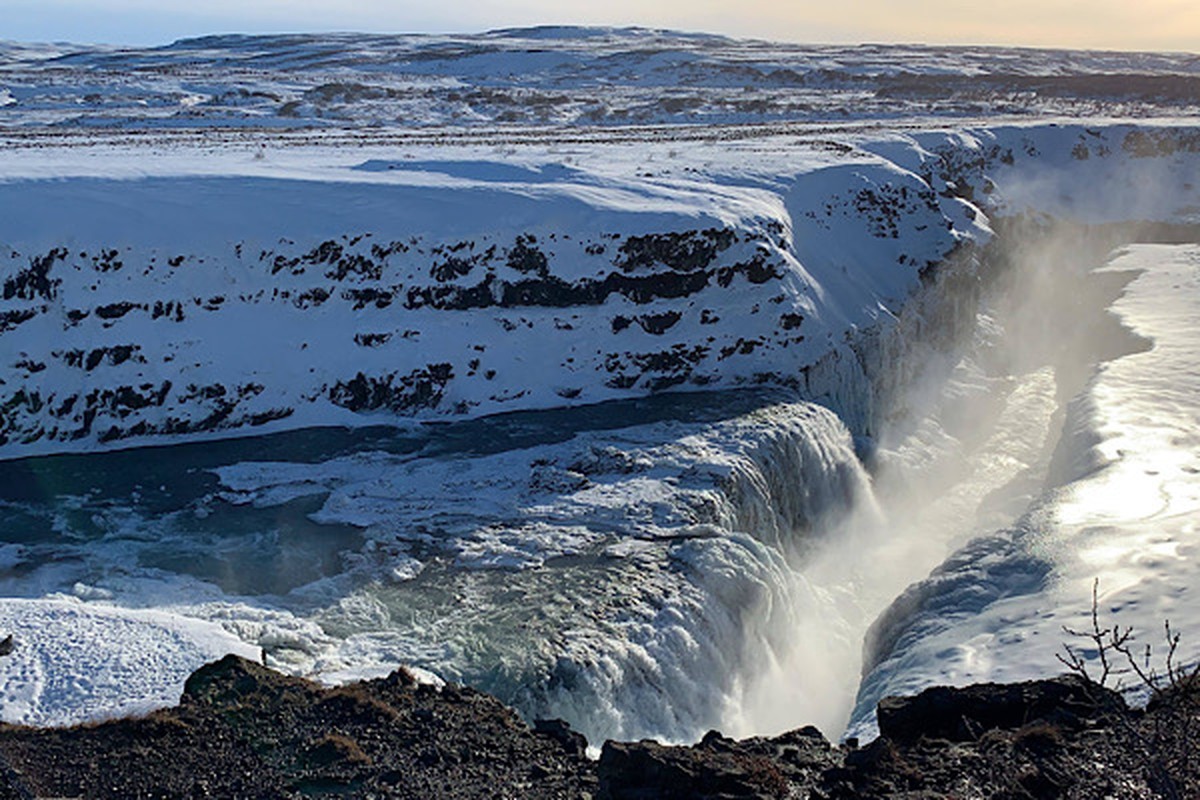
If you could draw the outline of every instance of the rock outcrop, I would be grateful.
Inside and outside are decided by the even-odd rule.
[[[531,729],[496,699],[466,687],[420,685],[401,669],[382,679],[328,689],[301,679],[288,677],[233,655],[199,669],[189,678],[179,706],[143,717],[69,729],[4,728],[0,733],[0,760],[5,768],[0,797],[152,798],[195,797],[269,798],[338,796],[435,798],[502,797],[582,798],[591,795],[596,780],[578,742],[552,726]]]
[[[693,747],[667,746],[651,741],[605,744],[598,762],[587,759],[584,739],[560,721],[539,721],[530,727],[494,698],[466,687],[421,685],[402,669],[385,678],[331,688],[280,674],[233,655],[199,669],[187,682],[179,705],[144,717],[66,729],[0,728],[0,797],[77,796],[96,798],[230,797],[525,798],[598,798],[605,800],[716,798],[1131,798],[1195,796],[1200,777],[1190,737],[1200,720],[1195,692],[1168,694],[1145,711],[1129,709],[1118,694],[1072,677],[1007,685],[988,684],[956,689],[937,686],[911,698],[888,698],[880,707],[881,737],[866,746],[830,744],[814,727],[736,742],[714,731]]]

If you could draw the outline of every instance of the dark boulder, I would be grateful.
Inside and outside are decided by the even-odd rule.
[[[649,740],[633,743],[606,742],[602,751],[598,768],[600,789],[597,797],[602,800],[717,800],[782,798],[788,795],[789,783],[776,764],[765,756],[745,752],[739,747],[718,750],[702,747],[691,748],[665,746]]]
[[[307,680],[284,675],[252,661],[230,654],[215,662],[204,665],[190,676],[185,683],[181,704],[199,704],[217,709],[260,704],[269,698],[278,696],[286,691],[315,693],[318,687]]]
[[[568,723],[560,719],[540,719],[535,721],[534,726],[535,733],[543,735],[560,744],[567,754],[581,758],[586,756],[587,740],[583,735],[571,729]]]
[[[878,704],[877,715],[881,735],[895,742],[910,743],[922,738],[938,738],[953,741],[973,741],[986,731],[998,729],[1016,729],[1036,720],[1079,729],[1109,712],[1126,712],[1126,705],[1119,694],[1070,675],[1052,679],[1011,684],[978,684],[960,688],[932,687],[913,697],[886,697]]]

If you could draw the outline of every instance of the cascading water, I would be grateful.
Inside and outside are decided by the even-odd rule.
[[[893,599],[969,538],[1015,520],[1035,492],[1061,421],[1057,404],[1065,391],[1055,373],[1075,358],[1043,352],[1047,335],[1027,322],[1031,306],[1051,315],[1057,296],[1041,274],[1048,264],[1062,284],[1079,285],[1084,275],[1045,248],[1016,257],[988,294],[984,309],[969,341],[949,348],[943,323],[936,346],[923,342],[902,323],[905,361],[891,366],[910,375],[905,394],[894,398],[879,429],[874,486],[861,467],[844,423],[824,408],[802,404],[771,405],[714,425],[629,429],[600,442],[577,440],[587,453],[558,450],[515,454],[554,498],[530,503],[507,494],[500,504],[525,542],[540,525],[587,541],[531,570],[496,581],[471,571],[438,577],[463,586],[474,612],[463,615],[466,634],[443,612],[426,634],[399,625],[398,639],[474,643],[461,651],[435,657],[405,650],[405,657],[496,692],[532,716],[564,716],[594,739],[655,735],[687,741],[711,726],[738,734],[778,731],[804,719],[835,735],[846,726],[860,671],[864,634]],[[335,507],[361,509],[363,497],[394,495],[385,485],[368,491],[350,479],[326,502],[326,519],[348,521]],[[494,623],[497,610],[514,602],[497,594],[497,582],[521,598],[518,608],[538,609],[539,622]],[[382,605],[401,610],[424,588],[419,583],[395,589]],[[456,560],[497,544],[455,539]],[[966,304],[943,293],[921,312],[948,307],[959,316]],[[1111,289],[1103,281],[1086,310],[1102,309]],[[544,633],[547,642],[530,649],[526,625]],[[480,523],[469,520],[457,529],[477,537]],[[402,479],[405,486],[427,483],[409,470]],[[489,475],[512,467],[477,463]],[[411,511],[403,510],[403,526],[412,527]],[[381,518],[378,508],[357,524]]]
[[[731,717],[743,701],[742,680],[788,648],[798,609],[808,606],[791,575],[833,518],[870,506],[870,487],[846,429],[829,410],[807,404],[773,403],[717,423],[670,423],[577,437],[569,443],[452,461],[445,465],[372,459],[324,466],[322,474],[286,468],[290,482],[336,487],[317,518],[367,524],[367,535],[394,561],[396,538],[409,539],[407,555],[421,562],[420,575],[389,585],[369,584],[324,613],[321,624],[346,642],[335,657],[350,660],[356,648],[369,659],[388,646],[403,660],[492,691],[532,716],[563,716],[594,740],[654,735],[687,741]],[[266,465],[222,470],[222,480],[255,503],[277,501],[288,492]],[[462,505],[453,520],[428,512],[419,487],[438,485],[438,493],[458,493],[445,474],[476,472],[468,481],[476,506]],[[467,566],[498,561],[518,569],[501,573]],[[424,530],[422,543],[403,532]]]

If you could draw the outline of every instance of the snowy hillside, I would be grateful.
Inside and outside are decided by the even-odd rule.
[[[838,156],[781,148],[765,163],[739,171],[720,148],[694,149],[685,156],[629,147],[581,150],[567,163],[544,151],[454,160],[401,150],[388,159],[352,160],[331,151],[292,153],[264,164],[237,154],[180,153],[137,163],[141,177],[131,181],[119,152],[63,167],[58,180],[9,178],[0,188],[8,212],[0,224],[6,267],[1,310],[7,358],[0,446],[11,455],[262,426],[350,425],[584,403],[674,389],[791,386],[813,397],[845,391],[812,366],[844,346],[847,333],[899,310],[908,294],[956,247],[988,236],[964,202],[894,164],[861,151]],[[41,161],[24,152],[8,162],[10,175]],[[658,158],[664,172],[649,176],[642,164]]]

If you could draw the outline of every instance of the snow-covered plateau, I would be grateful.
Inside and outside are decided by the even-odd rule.
[[[817,723],[829,734],[870,732],[878,698],[930,685],[1053,675],[1066,626],[1086,626],[1097,579],[1101,611],[1153,638],[1169,617],[1183,633],[1180,657],[1200,656],[1196,555],[1200,465],[1196,330],[1200,257],[1200,64],[1194,56],[918,47],[802,47],[634,29],[547,28],[456,37],[220,36],[145,50],[0,44],[0,635],[14,633],[14,652],[0,659],[0,718],[58,725],[172,703],[188,672],[223,651],[260,655],[269,665],[335,682],[409,665],[490,691],[531,717],[563,717],[597,744],[607,737],[691,740],[713,727],[741,735]]]

